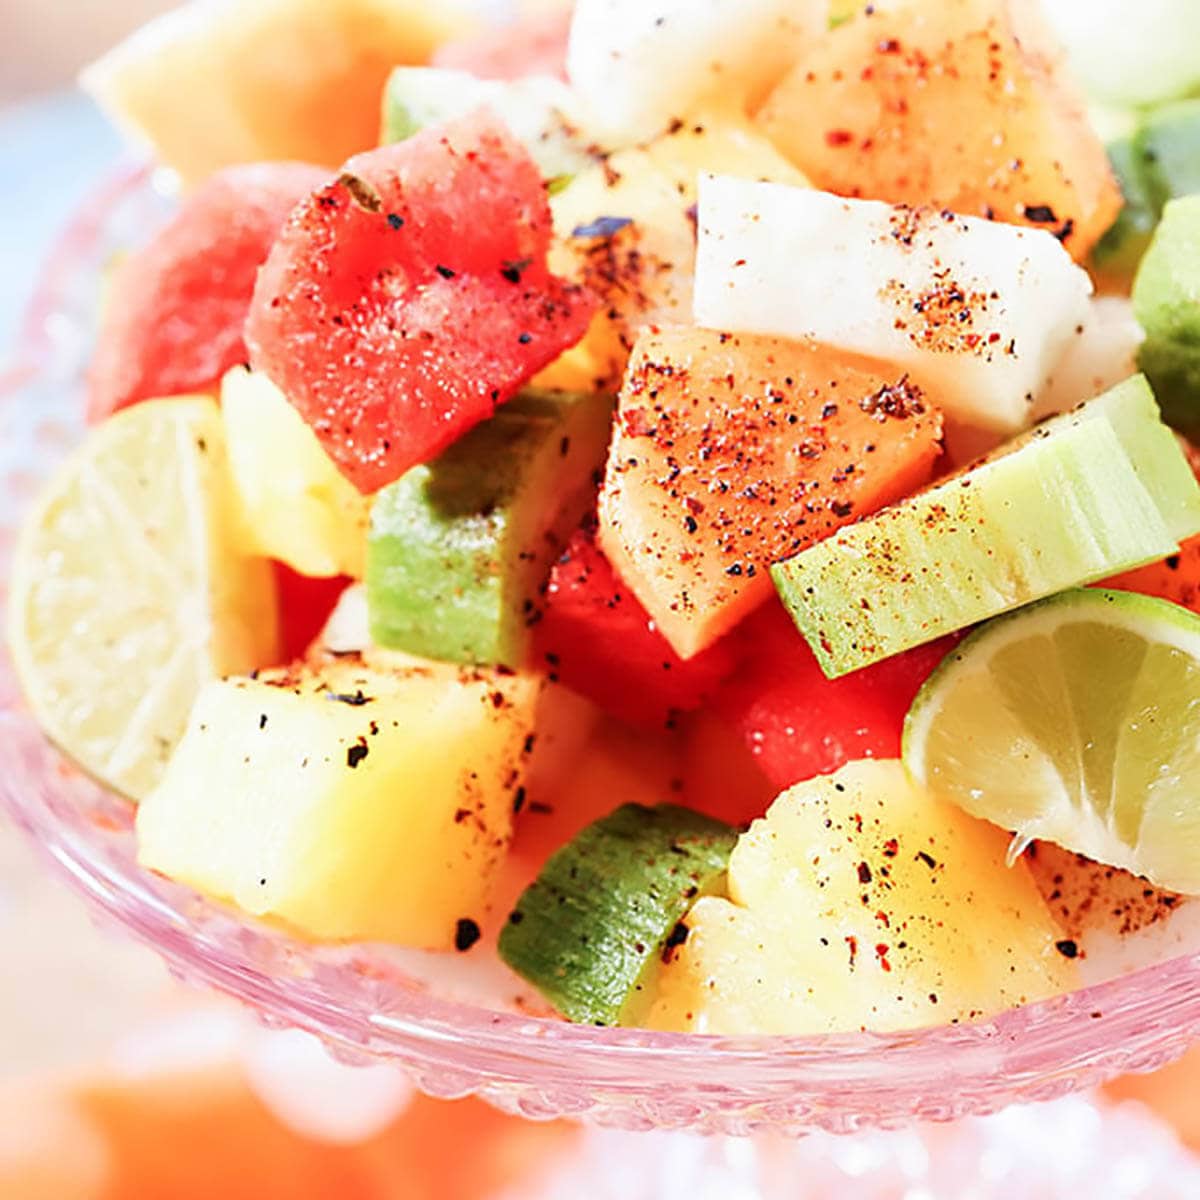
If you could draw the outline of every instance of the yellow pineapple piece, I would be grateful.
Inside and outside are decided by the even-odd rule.
[[[274,918],[315,939],[375,940],[436,949],[468,945],[488,916],[492,885],[511,838],[514,803],[531,746],[527,743],[540,685],[538,679],[420,662],[382,670],[351,656],[211,683],[201,693],[184,736],[159,787],[143,802],[137,820],[140,863],[257,916]]]
[[[655,1028],[712,1033],[821,1033],[864,1029],[892,1030],[971,1020],[1067,990],[1075,983],[1074,967],[1055,946],[1059,934],[1023,862],[1005,866],[1008,834],[930,797],[911,783],[899,761],[863,761],[792,787],[740,839],[730,861],[727,899],[711,897],[698,901],[686,919],[688,938],[658,975],[656,996],[646,1023]]]
[[[648,322],[690,323],[696,237],[695,211],[697,179],[702,170],[804,186],[806,178],[751,126],[725,115],[697,115],[647,145],[614,153],[594,167],[578,175],[552,201],[556,239],[549,258],[553,271],[585,283],[601,297],[601,308],[583,339],[537,377],[537,385],[570,390],[617,390],[637,331]],[[629,218],[629,223],[611,233],[575,237],[575,230],[590,230],[603,217]]]
[[[221,407],[232,475],[242,514],[242,538],[246,552],[281,560],[301,574],[314,577],[345,575],[360,579],[364,575],[367,531],[371,503],[339,472],[304,419],[267,377],[238,366],[226,374],[222,384]]]

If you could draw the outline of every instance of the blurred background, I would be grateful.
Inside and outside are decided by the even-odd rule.
[[[303,1034],[267,1032],[229,1002],[183,990],[148,951],[96,928],[77,900],[0,818],[0,1200],[287,1197],[486,1199],[490,1197],[697,1197],[822,1196],[850,1175],[862,1185],[850,1195],[901,1200],[1019,1195],[1066,1196],[1090,1180],[1094,1196],[1200,1196],[1200,1161],[1185,1146],[1200,1147],[1199,1058],[1151,1076],[1119,1082],[1102,1097],[1079,1098],[952,1127],[862,1139],[814,1139],[800,1146],[748,1145],[655,1135],[628,1137],[516,1121],[470,1101],[445,1104],[414,1097],[398,1072],[341,1068]],[[0,0],[0,381],[19,359],[18,328],[35,278],[64,223],[121,152],[120,138],[72,84],[78,68],[169,3],[165,0]],[[942,1190],[927,1190],[934,1159],[946,1161]],[[1179,1185],[1163,1191],[1164,1171]]]

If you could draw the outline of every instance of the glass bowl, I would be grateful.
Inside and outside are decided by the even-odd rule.
[[[368,946],[312,946],[244,918],[136,866],[130,807],[81,776],[50,746],[20,705],[8,660],[0,655],[0,803],[98,914],[156,950],[179,978],[234,995],[272,1024],[296,1026],[316,1034],[344,1061],[401,1063],[422,1090],[439,1097],[481,1096],[504,1109],[539,1119],[567,1115],[628,1129],[679,1128],[722,1133],[853,1131],[985,1113],[1014,1102],[1050,1099],[1122,1072],[1149,1070],[1179,1055],[1200,1033],[1200,954],[1180,956],[1105,983],[975,1024],[899,1033],[796,1038],[718,1038],[584,1027],[449,999],[418,979],[385,950]],[[5,381],[0,401],[0,602],[17,518],[41,479],[83,431],[83,384],[101,278],[114,253],[138,241],[171,210],[147,168],[130,168],[108,182],[70,227],[39,288],[23,336],[27,363]]]

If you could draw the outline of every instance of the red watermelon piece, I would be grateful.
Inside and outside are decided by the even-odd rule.
[[[595,542],[592,530],[579,530],[553,568],[547,587],[542,616],[534,631],[534,662],[543,665],[561,682],[620,719],[636,725],[662,725],[675,713],[698,708],[738,665],[733,639],[723,639],[687,661],[681,660],[658,630],[647,612],[621,582]]]
[[[514,395],[524,382],[582,336],[596,305],[589,293],[550,274],[545,260],[552,230],[545,186],[531,157],[494,115],[484,110],[348,160],[339,179],[318,190],[293,212],[260,273],[245,332],[253,366],[269,375],[305,417],[345,476],[365,493],[373,492],[436,454]]]
[[[328,169],[301,163],[279,162],[235,166],[218,172],[187,196],[174,218],[142,249],[124,260],[114,275],[89,375],[89,417],[95,422],[126,406],[145,399],[211,389],[228,369],[248,359],[242,331],[258,272],[287,216],[297,203],[328,179]]]
[[[287,664],[303,657],[326,624],[344,590],[355,581],[341,576],[317,578],[302,575],[276,560],[273,564],[277,584],[280,630],[281,653],[280,664]]]
[[[566,55],[573,10],[567,7],[550,12],[529,14],[503,26],[469,38],[453,40],[443,44],[434,52],[431,61],[434,66],[464,70],[482,78],[509,80],[542,73],[566,79]]]
[[[959,639],[955,636],[945,637],[835,680],[826,679],[810,649],[776,598],[772,598],[732,635],[742,643],[744,657],[740,669],[714,696],[710,707],[741,735],[772,784],[781,789],[814,776],[835,771],[847,762],[863,758],[896,758],[900,753],[903,722],[910,704],[925,680]]]

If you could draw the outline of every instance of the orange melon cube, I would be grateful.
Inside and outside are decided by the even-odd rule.
[[[758,114],[759,127],[822,189],[848,196],[935,207],[1051,229],[1077,260],[1082,260],[1115,218],[1123,202],[1103,147],[1088,121],[1082,96],[1067,72],[1061,48],[1032,0],[917,0],[897,7],[881,5],[823,34],[777,87]]]
[[[690,658],[730,629],[772,592],[769,566],[926,483],[941,452],[942,417],[913,383],[893,369],[810,343],[681,327],[644,330],[634,348],[621,397],[601,495],[599,539],[605,554],[680,656]]]

